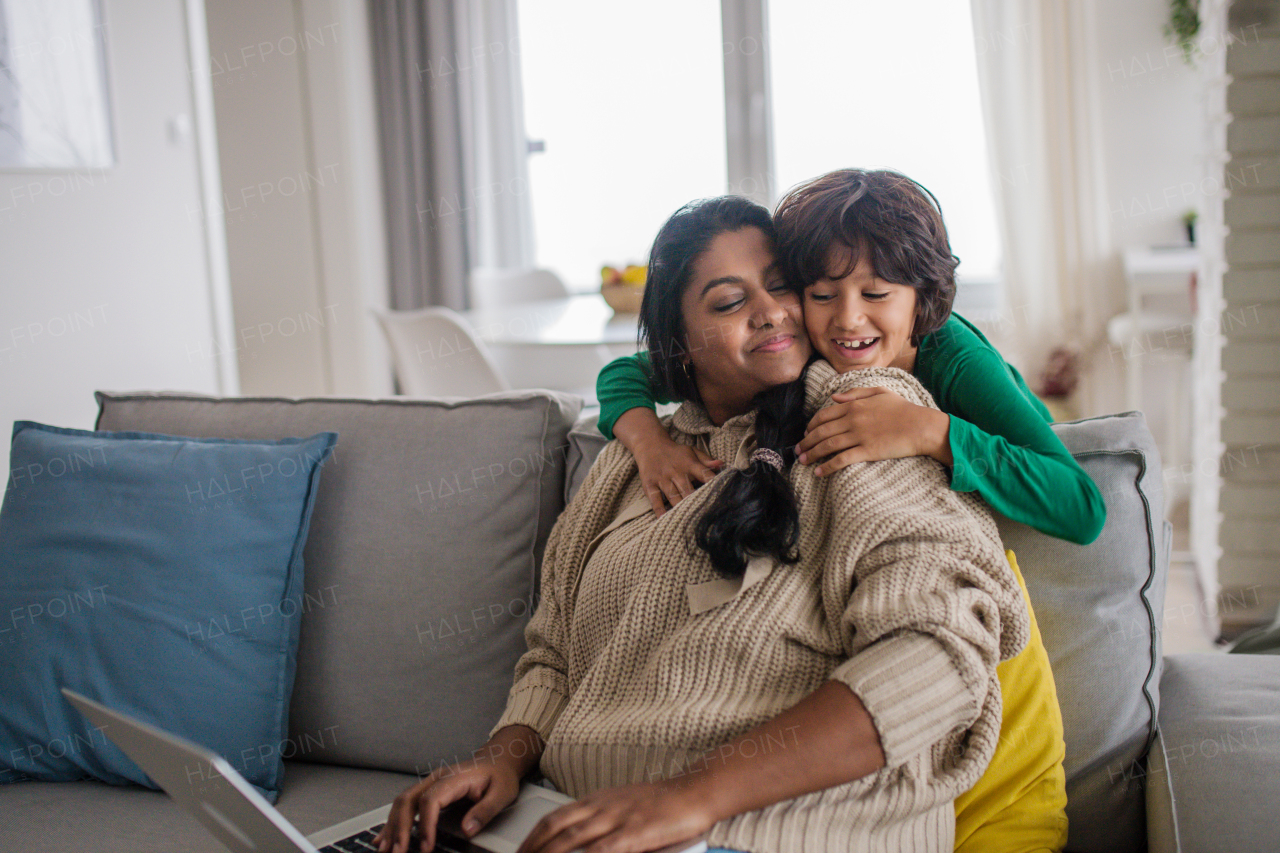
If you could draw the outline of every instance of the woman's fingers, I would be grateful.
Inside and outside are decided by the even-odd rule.
[[[431,851],[435,845],[437,827],[441,810],[465,796],[478,801],[491,786],[491,776],[482,775],[474,766],[453,775],[442,775],[434,784],[419,795],[417,806],[419,833],[422,851]]]
[[[434,849],[435,845],[435,831],[441,806],[437,799],[431,795],[433,789],[429,789],[420,796],[418,811],[418,818],[420,845],[420,850],[425,853]]]
[[[593,814],[567,826],[551,838],[539,849],[537,853],[566,853],[583,848],[617,830],[618,822],[614,816],[603,811],[598,811]]]
[[[512,803],[515,799],[515,794],[503,786],[496,783],[497,779],[491,779],[484,794],[464,816],[462,823],[462,828],[469,838],[486,826],[500,812]]]
[[[418,798],[435,781],[437,770],[433,772],[421,782],[405,790],[394,799],[386,823],[375,839],[379,850],[385,853],[401,853],[407,849],[411,830],[414,822]]]
[[[547,843],[564,829],[588,817],[594,812],[594,808],[586,801],[577,801],[567,804],[544,816],[532,829],[518,848],[517,853],[542,853]]]

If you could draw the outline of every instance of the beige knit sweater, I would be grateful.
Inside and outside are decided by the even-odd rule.
[[[814,477],[810,466],[795,465],[790,473],[801,511],[800,563],[788,566],[757,559],[741,585],[721,578],[692,540],[692,528],[714,490],[704,486],[658,520],[647,508],[632,455],[616,440],[604,448],[584,484],[551,533],[543,563],[540,605],[525,631],[529,650],[519,661],[505,712],[494,730],[517,723],[535,728],[547,742],[540,768],[559,789],[576,798],[605,787],[676,776],[698,757],[796,704],[830,678],[844,682],[865,704],[881,738],[887,767],[862,779],[735,816],[714,825],[708,843],[758,853],[870,850],[953,850],[955,796],[975,784],[995,749],[1002,715],[996,664],[1020,650],[1028,638],[1028,615],[992,519],[979,498],[950,491],[943,467],[926,456],[853,465],[827,478]],[[714,457],[740,466],[753,446],[754,412],[714,427],[697,405],[685,404],[668,422],[673,439],[707,449]],[[921,405],[935,406],[915,377],[891,367],[838,374],[825,362],[815,362],[806,375],[807,412],[817,411],[835,391],[882,385]],[[784,749],[786,744],[766,743],[760,749]]]

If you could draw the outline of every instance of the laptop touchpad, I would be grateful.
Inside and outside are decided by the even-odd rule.
[[[491,848],[497,853],[513,853],[541,818],[559,808],[563,803],[539,796],[536,791],[518,800],[519,808],[509,807],[494,817],[482,832],[473,837],[472,841],[477,844]]]

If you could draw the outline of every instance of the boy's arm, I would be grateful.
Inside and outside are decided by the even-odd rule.
[[[657,404],[671,402],[665,399],[659,399],[653,390],[652,377],[648,354],[642,352],[635,355],[617,358],[604,367],[598,375],[596,389],[601,409],[598,421],[598,429],[607,439],[622,438],[614,433],[614,427],[621,416],[635,408],[643,408],[653,412]]]
[[[695,485],[710,481],[724,464],[694,448],[675,443],[656,416],[655,402],[670,402],[653,392],[647,353],[616,359],[602,370],[597,381],[597,395],[602,406],[597,427],[608,438],[616,438],[635,456],[643,488],[657,516],[665,512],[667,503],[673,506],[693,492]]]
[[[1099,490],[1051,430],[1043,405],[1034,404],[1024,383],[1018,383],[997,351],[990,349],[970,351],[954,361],[951,379],[938,402],[950,415],[949,443],[953,460],[951,486],[954,491],[978,492],[992,507],[1012,519],[1059,538],[1079,544],[1088,544],[1098,537],[1105,522],[1106,509]]]

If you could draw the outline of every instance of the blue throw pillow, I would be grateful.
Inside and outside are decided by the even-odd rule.
[[[92,728],[58,692],[64,686],[219,752],[273,802],[282,780],[282,753],[290,755],[287,725],[303,593],[303,550],[322,466],[338,437],[334,432],[274,441],[191,438],[132,432],[89,432],[18,421],[14,426],[9,477],[0,520],[0,781],[100,779],[115,784],[155,785],[99,730]]]

